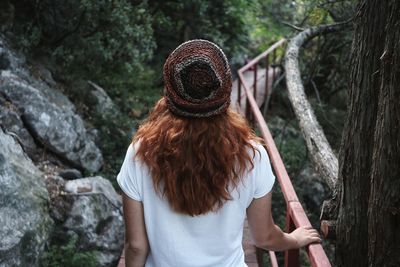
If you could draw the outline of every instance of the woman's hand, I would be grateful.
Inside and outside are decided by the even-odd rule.
[[[274,223],[271,212],[271,192],[266,195],[266,196],[253,200],[247,210],[247,217],[254,243],[258,247],[266,250],[279,251],[284,251],[290,249],[297,249],[312,243],[321,242],[321,238],[316,230],[309,227],[300,227],[290,233],[285,233],[276,225]]]
[[[296,240],[297,246],[295,247],[299,248],[303,247],[311,243],[321,243],[321,239],[320,236],[317,231],[310,226],[304,226],[298,228],[289,234]]]

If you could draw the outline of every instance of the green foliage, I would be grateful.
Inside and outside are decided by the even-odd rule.
[[[240,60],[240,56],[249,44],[249,32],[251,28],[246,20],[246,16],[256,1],[237,0],[219,1],[206,0],[206,1],[193,0],[185,1],[176,1],[149,1],[149,5],[151,12],[154,17],[154,24],[155,36],[158,45],[157,56],[157,61],[162,62],[171,50],[184,41],[197,38],[201,38],[210,40],[220,45],[234,64],[236,60]]]
[[[143,66],[141,71],[134,76],[125,77],[122,79],[115,77],[111,78],[105,82],[106,88],[112,88],[107,90],[110,96],[116,103],[124,113],[132,115],[132,110],[140,110],[142,115],[146,114],[149,110],[161,96],[162,89],[161,85],[157,84],[157,81],[161,81],[161,72],[156,73],[156,71],[148,66]],[[133,116],[137,118],[142,116]]]
[[[310,24],[314,25],[318,25],[324,23],[327,17],[329,16],[328,11],[319,7],[314,7],[314,8],[310,10],[309,18]]]
[[[143,62],[151,57],[155,45],[151,26],[152,20],[147,11],[147,3],[143,2],[135,5],[126,0],[106,0],[100,1],[84,0],[62,1],[44,0],[35,2],[20,0],[14,3],[16,10],[15,26],[12,33],[17,36],[16,41],[22,49],[37,54],[41,54],[52,58],[53,62],[59,71],[65,72],[98,81],[109,78],[111,73],[114,79],[118,73],[119,78],[134,75],[140,69]]]
[[[268,119],[268,123],[274,138],[275,143],[285,165],[287,171],[290,177],[295,177],[301,171],[305,164],[308,159],[307,150],[305,142],[302,136],[296,119],[288,118],[283,119],[276,115],[269,120]]]
[[[273,0],[257,1],[254,9],[249,15],[248,20],[254,29],[250,32],[254,51],[261,52],[268,48],[274,42],[283,37],[291,37],[295,31],[288,25],[294,25],[305,28],[321,24],[330,23],[347,20],[353,15],[355,1],[351,0],[332,1],[320,0],[283,0],[279,1]]]
[[[247,19],[252,26],[251,37],[251,41],[252,49],[259,53],[264,51],[273,43],[286,36],[290,33],[290,30],[282,24],[282,21],[291,21],[294,9],[293,6],[292,1],[282,0],[284,1],[265,0],[267,1],[257,1],[252,10],[248,15]]]
[[[305,89],[319,122],[323,128],[329,142],[334,150],[338,151],[340,144],[341,135],[345,120],[347,92],[349,75],[348,70],[351,42],[351,32],[347,31],[337,32],[337,33],[316,38],[309,43],[300,53],[300,68]]]
[[[286,167],[289,173],[290,174],[294,175],[301,170],[304,164],[307,159],[307,149],[304,141],[301,136],[297,138],[286,138],[286,140],[279,143],[279,150],[282,154],[283,159]]]
[[[72,236],[65,245],[61,246],[53,245],[48,252],[47,251],[41,260],[41,266],[52,267],[83,267],[81,266],[90,267],[94,267],[98,266],[96,256],[96,251],[90,251],[80,252],[77,245],[78,237],[76,236]]]

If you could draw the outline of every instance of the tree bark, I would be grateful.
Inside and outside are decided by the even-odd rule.
[[[380,58],[380,67],[381,81],[379,89],[378,108],[378,114],[376,123],[375,132],[371,181],[371,190],[369,198],[369,210],[368,215],[369,227],[369,252],[368,254],[369,266],[400,266],[400,147],[400,1],[396,0],[391,0],[388,4],[387,10],[388,14],[385,29],[386,33],[384,50]]]
[[[352,50],[352,59],[350,67],[350,80],[348,114],[342,138],[342,143],[339,159],[339,193],[340,199],[339,214],[337,224],[337,242],[336,255],[338,266],[400,266],[400,161],[400,87],[400,0],[369,0],[361,2],[356,19]]]

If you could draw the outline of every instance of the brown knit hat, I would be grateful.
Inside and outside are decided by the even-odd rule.
[[[231,73],[227,58],[221,49],[215,44],[206,40],[195,39],[184,43],[179,46],[170,54],[165,63],[163,73],[165,85],[165,96],[167,100],[168,107],[174,114],[186,117],[192,117],[196,118],[213,116],[225,112],[230,103],[230,97],[232,82]]]

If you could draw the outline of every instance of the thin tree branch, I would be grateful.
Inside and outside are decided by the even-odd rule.
[[[298,31],[304,31],[305,29],[298,26],[292,24],[288,22],[282,21],[281,22],[282,24],[290,27]]]

